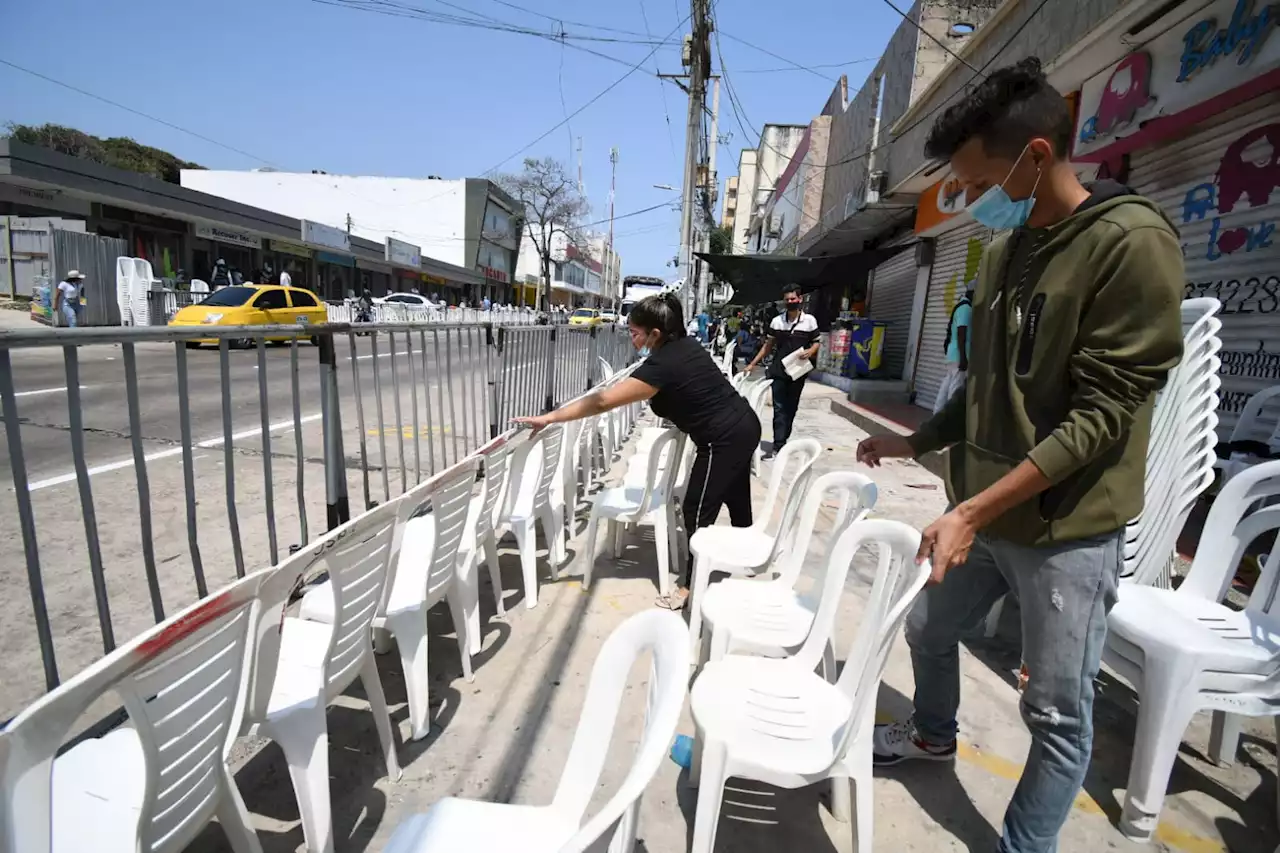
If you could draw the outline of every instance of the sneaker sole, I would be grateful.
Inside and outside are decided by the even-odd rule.
[[[956,751],[939,754],[924,754],[908,756],[895,756],[882,758],[881,756],[873,754],[873,767],[893,767],[906,762],[916,761],[945,762],[955,761]]]

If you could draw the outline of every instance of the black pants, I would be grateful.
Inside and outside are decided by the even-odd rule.
[[[751,493],[751,464],[753,455],[760,442],[761,430],[759,422],[754,413],[748,411],[734,428],[712,444],[699,447],[689,475],[688,486],[682,507],[684,528],[690,537],[697,529],[714,524],[723,506],[727,506],[733,527],[750,527],[753,523]],[[692,569],[692,553],[678,576],[678,586],[688,587]]]
[[[773,439],[771,448],[774,453],[779,452],[789,439],[799,404],[806,377],[794,381],[787,377],[775,377],[772,381],[773,427]]]

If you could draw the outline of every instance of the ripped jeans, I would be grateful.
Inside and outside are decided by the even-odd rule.
[[[1123,549],[1123,530],[1103,536],[1040,547],[1023,546],[978,535],[966,563],[949,571],[941,585],[927,587],[909,614],[906,630],[915,675],[914,718],[919,735],[931,742],[945,745],[957,736],[956,716],[960,699],[959,640],[982,624],[989,609],[1004,593],[1012,591],[1020,603],[1025,687],[1020,700],[1020,713],[1033,738],[1021,778],[1006,812],[998,853],[1055,853],[1059,834],[1088,770],[1093,738],[1094,679],[1099,669],[1107,628],[1107,614],[1115,602]]]

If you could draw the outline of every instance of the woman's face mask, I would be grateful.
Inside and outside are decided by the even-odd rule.
[[[967,209],[976,221],[986,227],[998,230],[1016,228],[1025,225],[1036,203],[1035,193],[1043,172],[1037,164],[1036,180],[1028,198],[1016,201],[1012,199],[1004,187],[1029,149],[1025,146],[1003,182],[991,187],[973,202],[967,205]]]

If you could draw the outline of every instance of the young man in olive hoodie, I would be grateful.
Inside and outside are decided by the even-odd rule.
[[[1072,125],[1068,104],[1031,59],[993,73],[937,121],[925,146],[928,156],[948,160],[956,177],[966,185],[968,208],[978,222],[1008,234],[994,239],[981,265],[973,301],[967,385],[913,435],[869,437],[858,446],[858,459],[875,467],[885,457],[912,457],[950,447],[948,486],[952,509],[925,530],[918,560],[931,559],[933,581],[911,611],[906,631],[917,682],[912,718],[876,728],[876,764],[954,759],[960,690],[958,641],[981,623],[991,606],[1009,591],[1021,604],[1024,679],[1019,710],[1033,737],[1025,768],[1005,816],[998,853],[1051,853],[1088,769],[1092,740],[1093,679],[1097,675],[1123,554],[1123,527],[1142,510],[1145,460],[1155,392],[1181,357],[1180,302],[1185,281],[1175,229],[1155,205],[1113,181],[1082,186],[1067,159]]]

